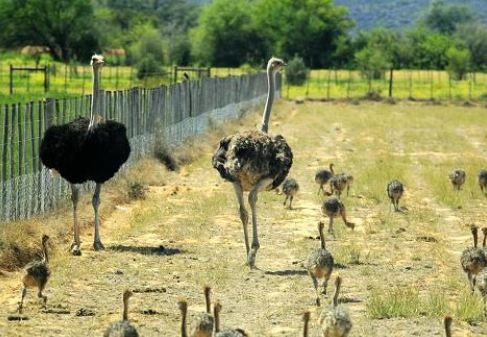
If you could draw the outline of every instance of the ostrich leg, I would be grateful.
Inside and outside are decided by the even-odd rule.
[[[74,184],[71,184],[71,189],[72,191],[71,198],[73,205],[73,242],[71,246],[71,254],[75,256],[79,256],[81,255],[80,244],[80,234],[79,225],[77,219],[77,207],[79,199],[79,191],[78,187]]]
[[[19,303],[18,310],[19,314],[22,314],[23,307],[23,303],[27,292],[27,289],[23,285],[21,292],[21,298]]]
[[[93,246],[96,251],[100,250],[104,250],[105,248],[101,241],[100,237],[99,228],[99,218],[98,209],[100,202],[100,196],[101,188],[102,184],[98,183],[96,185],[94,194],[92,200],[92,204],[94,209],[95,217],[95,225],[94,238],[94,242]]]
[[[233,184],[239,205],[240,218],[242,222],[243,227],[244,237],[246,249],[246,253],[248,256],[250,248],[249,246],[248,231],[248,213],[244,206],[243,191],[241,187],[237,182]]]
[[[250,251],[248,255],[248,264],[251,268],[255,268],[255,263],[257,252],[260,247],[260,244],[258,238],[258,230],[256,208],[256,204],[258,200],[258,192],[260,191],[272,183],[272,179],[264,179],[259,181],[250,192],[248,198],[251,209],[252,215],[252,227],[253,231],[252,236],[252,242]]]

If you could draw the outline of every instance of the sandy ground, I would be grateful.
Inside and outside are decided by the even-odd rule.
[[[257,257],[257,270],[251,270],[246,266],[242,230],[232,186],[221,180],[210,164],[211,152],[206,153],[177,173],[167,173],[166,186],[150,186],[147,199],[117,206],[113,213],[102,217],[102,238],[107,249],[101,253],[91,250],[92,230],[83,232],[83,255],[79,257],[68,256],[66,247],[60,247],[51,261],[52,276],[47,287],[48,311],[43,311],[33,289],[28,294],[23,316],[29,319],[20,322],[7,320],[8,315],[14,315],[20,293],[20,272],[0,276],[0,336],[100,336],[109,323],[121,319],[121,293],[126,287],[136,291],[130,306],[130,320],[138,329],[141,336],[178,336],[180,323],[177,300],[183,297],[189,300],[190,320],[205,308],[201,289],[206,283],[212,286],[212,298],[223,303],[222,326],[241,327],[254,336],[301,336],[301,313],[309,309],[312,315],[311,336],[319,336],[317,318],[322,309],[314,307],[314,293],[311,281],[302,264],[313,248],[318,246],[316,224],[322,218],[314,177],[315,170],[334,162],[337,170],[354,173],[355,181],[349,197],[343,197],[351,221],[356,223],[356,231],[347,230],[340,220],[336,221],[337,239],[328,238],[327,245],[337,263],[332,278],[339,274],[343,279],[341,302],[354,321],[351,336],[443,336],[442,316],[422,311],[408,318],[372,319],[366,305],[371,298],[392,289],[412,289],[424,297],[432,293],[442,293],[454,309],[467,291],[467,282],[459,263],[460,252],[471,242],[465,223],[485,220],[481,209],[486,201],[477,190],[472,173],[469,177],[472,181],[462,192],[466,197],[445,201],[437,194],[432,176],[440,175],[445,184],[445,193],[451,193],[444,169],[474,158],[484,165],[484,134],[477,128],[485,113],[479,108],[454,108],[366,103],[356,106],[325,103],[310,103],[299,105],[284,102],[276,105],[270,132],[283,133],[293,149],[296,159],[290,175],[299,180],[301,189],[292,211],[282,208],[283,196],[274,192],[264,192],[259,196],[258,213],[261,247]],[[385,186],[396,170],[408,189],[402,203],[409,210],[405,214],[391,212],[385,196]],[[456,318],[459,312],[450,312],[454,317],[453,336],[487,336],[487,319],[468,322]],[[452,116],[472,114],[462,129],[456,120],[449,125],[438,125],[439,131],[427,130],[427,126],[441,120],[445,109],[452,109]],[[442,144],[444,132],[467,143],[463,149]],[[259,116],[252,114],[241,129],[255,127]],[[326,309],[331,298],[333,287],[330,281],[328,294],[322,300]],[[432,143],[422,144],[421,132],[430,132],[424,141]],[[160,165],[152,170],[164,170]],[[72,224],[66,222],[66,232]]]

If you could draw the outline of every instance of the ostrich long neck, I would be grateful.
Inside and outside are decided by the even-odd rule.
[[[124,295],[123,300],[123,320],[126,321],[128,320],[128,296]]]
[[[220,320],[219,313],[220,309],[216,306],[214,306],[214,319],[215,333],[218,333],[220,330]]]
[[[181,336],[183,337],[187,337],[186,324],[187,309],[182,309],[181,312],[182,316],[181,325]]]
[[[325,240],[323,232],[323,225],[319,225],[319,230],[321,246],[321,249],[325,250],[326,249]]]
[[[91,110],[89,128],[88,127],[89,130],[93,128],[96,124],[95,111],[97,111],[98,111],[98,106],[99,84],[99,68],[95,66],[93,66],[93,86]],[[95,104],[96,106],[96,110],[95,109]]]
[[[48,255],[47,246],[46,242],[44,242],[42,243],[43,249],[43,261],[47,264],[49,261]]]
[[[333,305],[335,308],[338,304],[338,301],[339,293],[341,285],[341,280],[337,280],[336,285],[335,293],[333,299]]]
[[[264,111],[263,116],[261,131],[267,133],[268,131],[268,125],[272,107],[274,98],[275,85],[274,82],[275,80],[273,70],[272,72],[272,68],[270,65],[267,67],[268,87],[268,93],[265,107]]]
[[[309,318],[309,314],[305,314],[304,320],[303,337],[308,337],[308,326]]]

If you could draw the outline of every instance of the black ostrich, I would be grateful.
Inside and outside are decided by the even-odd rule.
[[[212,159],[213,167],[218,170],[222,178],[232,183],[234,187],[240,208],[240,216],[243,226],[245,244],[247,252],[247,262],[251,268],[255,267],[256,254],[260,246],[258,238],[256,209],[257,197],[258,193],[263,190],[272,190],[279,186],[285,179],[292,165],[293,155],[291,149],[282,135],[271,136],[267,133],[269,120],[274,96],[274,90],[275,73],[286,64],[281,59],[271,58],[267,64],[268,93],[261,130],[249,131],[226,137],[220,140],[219,146]],[[243,191],[249,191],[248,199],[252,213],[253,234],[251,248],[249,244],[247,227],[248,221],[248,214],[244,204]]]
[[[105,249],[100,238],[98,209],[100,202],[100,193],[102,184],[114,176],[114,175],[127,160],[130,153],[130,145],[126,133],[126,129],[124,125],[115,121],[106,121],[98,123],[96,114],[98,110],[97,101],[98,103],[100,70],[104,62],[102,56],[95,54],[92,58],[91,63],[93,70],[93,88],[91,112],[90,119],[79,117],[67,124],[51,126],[45,132],[40,148],[40,158],[45,166],[56,171],[71,184],[73,209],[74,232],[74,241],[71,247],[71,254],[76,255],[81,255],[79,227],[77,220],[77,205],[79,198],[79,191],[76,185],[88,181],[94,181],[96,185],[92,201],[95,215],[94,249],[99,250]]]

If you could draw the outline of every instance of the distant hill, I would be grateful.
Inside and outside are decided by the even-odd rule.
[[[380,26],[390,28],[403,28],[413,26],[421,15],[429,6],[432,0],[335,0],[335,3],[349,7],[350,16],[356,21],[357,25],[356,29],[369,29]],[[462,4],[473,7],[473,13],[476,13],[483,22],[487,23],[487,0],[445,0],[446,3],[453,4]],[[197,4],[203,4],[211,2],[211,0],[189,0]]]
[[[356,21],[358,30],[366,29],[365,30],[380,26],[390,28],[403,28],[411,26],[415,24],[425,10],[430,6],[431,0],[335,0],[336,4],[348,6],[350,15]],[[445,3],[452,4],[458,4],[470,6],[482,22],[487,22],[487,0],[445,0]]]

